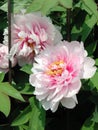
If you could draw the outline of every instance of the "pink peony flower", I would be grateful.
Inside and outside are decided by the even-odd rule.
[[[44,16],[43,16],[39,13],[33,13],[31,14],[19,14],[15,15],[13,20],[12,23],[13,24],[12,27],[12,43],[15,45],[12,48],[11,55],[16,54],[17,58],[18,56],[19,64],[20,66],[28,62],[28,63],[32,63],[34,55],[34,53],[38,54],[41,50],[45,49],[47,46],[57,42],[58,41],[62,39],[62,37],[58,30],[56,29],[52,23],[52,22],[48,17]],[[28,59],[29,57],[29,61]]]
[[[0,73],[3,72],[7,72],[9,68],[9,61],[8,56],[9,58],[8,54],[9,56],[8,51],[8,46],[1,44],[0,45]],[[17,62],[15,58],[14,57],[11,61],[12,63],[12,67],[14,67],[15,66]]]
[[[55,112],[57,109],[59,104],[61,103],[64,107],[69,108],[74,108],[78,102],[77,99],[76,95],[79,91],[81,87],[81,79],[86,79],[91,78],[94,74],[96,70],[96,67],[94,67],[95,62],[92,58],[88,57],[87,56],[87,52],[88,51],[84,50],[83,44],[82,42],[80,43],[76,41],[68,42],[66,40],[55,46],[51,46],[45,50],[41,52],[42,53],[35,58],[36,63],[34,63],[34,65],[32,69],[33,74],[30,75],[30,79],[29,80],[31,85],[35,87],[35,91],[34,93],[39,101],[41,101],[42,105],[43,106],[45,110],[51,109],[51,111]]]

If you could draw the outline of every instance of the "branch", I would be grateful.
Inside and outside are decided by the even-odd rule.
[[[67,35],[67,39],[70,43],[71,39],[71,9],[67,9],[67,20],[66,18],[67,26],[67,31],[66,29]]]
[[[10,54],[11,44],[11,0],[8,0],[8,50]],[[9,76],[8,74],[9,81],[10,85],[12,81],[11,67],[12,67],[10,59],[9,60]]]

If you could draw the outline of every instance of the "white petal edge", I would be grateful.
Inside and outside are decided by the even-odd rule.
[[[77,99],[76,96],[74,96],[70,98],[64,98],[61,100],[61,104],[65,107],[71,109],[75,107],[78,102],[77,103]]]

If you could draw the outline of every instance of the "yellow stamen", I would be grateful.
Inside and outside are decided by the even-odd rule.
[[[60,60],[61,61],[56,61],[49,65],[48,69],[49,67],[49,70],[45,73],[51,76],[57,76],[61,75],[64,69],[62,65],[64,65],[64,61]]]
[[[34,43],[29,43],[28,41],[27,45],[34,51]]]

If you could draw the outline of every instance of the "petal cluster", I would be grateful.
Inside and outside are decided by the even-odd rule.
[[[8,46],[1,44],[0,45],[0,72],[7,72],[9,69],[9,57],[8,50]],[[15,66],[17,62],[16,58],[12,58],[11,63],[12,61],[12,67],[14,67]]]
[[[27,63],[31,63],[33,62],[33,58],[35,54],[39,54],[40,51],[44,49],[48,46],[57,42],[58,40],[59,42],[62,38],[61,34],[60,33],[52,23],[52,21],[48,17],[40,15],[42,14],[38,12],[34,13],[26,14],[18,14],[14,15],[14,17],[12,23],[12,44],[11,55],[15,55],[17,56],[19,65],[21,66]]]
[[[64,107],[69,108],[74,108],[78,102],[77,101],[76,95],[79,91],[81,87],[81,79],[86,79],[91,78],[94,74],[96,70],[96,67],[94,67],[95,62],[94,61],[92,58],[88,57],[87,56],[87,51],[85,50],[82,42],[80,43],[76,41],[69,42],[65,41],[64,41],[54,46],[50,46],[43,51],[42,50],[41,54],[36,57],[35,58],[36,63],[34,63],[32,70],[33,74],[30,75],[30,84],[35,87],[35,91],[34,93],[39,101],[41,101],[42,105],[43,106],[45,110],[51,109],[51,111],[55,112],[57,109],[59,104],[61,103]]]

